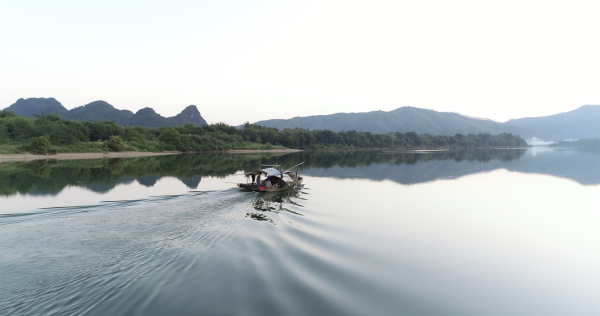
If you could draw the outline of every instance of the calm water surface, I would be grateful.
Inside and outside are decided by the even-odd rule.
[[[186,155],[128,159],[19,163],[0,163],[0,315],[600,315],[600,153],[539,149],[413,154],[371,152],[300,153],[283,155]],[[305,178],[303,187],[278,194],[260,194],[239,191],[232,182],[244,181],[243,171],[255,169],[259,163],[280,163],[288,167],[305,160],[301,173]]]

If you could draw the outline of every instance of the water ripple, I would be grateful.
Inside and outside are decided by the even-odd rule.
[[[224,192],[196,193],[179,196],[164,196],[132,201],[114,201],[91,206],[55,208],[34,213],[9,215],[1,217],[0,245],[3,255],[0,259],[0,268],[3,272],[0,278],[0,293],[11,293],[0,297],[0,315],[48,314],[96,314],[95,310],[118,298],[132,286],[159,271],[171,269],[187,271],[196,260],[184,260],[208,249],[218,240],[228,236],[227,227],[234,224],[239,217],[231,214],[233,204],[248,201],[248,196],[229,190]]]

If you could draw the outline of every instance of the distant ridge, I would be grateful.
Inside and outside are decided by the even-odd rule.
[[[420,134],[447,135],[484,133],[497,134],[505,132],[519,135],[527,140],[535,138],[539,141],[549,141],[569,139],[600,138],[600,105],[584,105],[574,110],[547,116],[513,119],[503,123],[483,118],[472,117],[461,113],[445,112],[406,106],[390,111],[375,111],[359,113],[341,113],[259,121],[255,124],[281,129],[290,128],[301,128],[310,130],[359,131],[375,133],[406,132],[413,131]],[[85,121],[109,120],[123,126],[136,126],[149,127],[176,126],[188,124],[199,126],[207,124],[195,105],[190,105],[177,115],[172,117],[163,117],[150,108],[144,108],[134,113],[128,110],[120,110],[101,100],[68,110],[54,98],[29,98],[18,100],[6,109],[25,117],[32,117],[37,114],[54,114],[66,119]]]
[[[497,122],[495,121],[487,118],[483,118],[472,116],[466,115],[459,112],[447,112],[450,113],[454,113],[463,116],[467,118],[486,121]]]
[[[85,105],[68,110],[59,102],[53,98],[31,98],[25,99],[21,98],[6,109],[14,112],[18,115],[26,117],[31,117],[42,114],[54,114],[66,119],[81,121],[100,121],[104,120],[113,121],[117,124],[123,126],[135,126],[159,128],[165,126],[178,126],[188,124],[199,126],[207,124],[194,104],[187,107],[180,113],[173,117],[164,117],[155,112],[152,108],[144,108],[135,113],[128,110],[120,110],[115,108],[110,104],[104,101],[95,101]]]
[[[408,132],[413,131],[420,134],[427,134],[446,135],[488,133],[495,134],[506,132],[520,135],[525,138],[558,139],[559,135],[550,130],[543,130],[511,124],[501,123],[486,119],[470,117],[463,114],[448,112],[439,112],[432,110],[413,107],[402,107],[388,112],[378,111],[359,113],[342,113],[303,117],[295,117],[291,119],[277,119],[255,122],[260,125],[281,129],[298,127],[311,130],[328,129],[336,132],[353,130],[373,133]]]
[[[584,105],[574,110],[547,116],[539,117],[531,117],[510,120],[506,123],[526,128],[552,131],[562,139],[600,138],[600,105]]]

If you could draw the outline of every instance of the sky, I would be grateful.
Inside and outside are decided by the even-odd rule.
[[[594,1],[331,1],[327,0],[277,1],[264,0],[246,1],[221,0],[197,1],[62,1],[0,0],[0,108],[7,107],[20,98],[54,97],[69,109],[98,100],[105,100],[117,108],[135,111],[150,106],[163,116],[173,116],[193,103],[209,123],[223,122],[234,125],[268,119],[350,112],[389,111],[406,105],[502,121],[514,118],[548,115],[572,110],[586,104],[600,104],[600,2]]]

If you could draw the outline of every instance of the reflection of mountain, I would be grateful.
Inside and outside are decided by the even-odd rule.
[[[68,186],[84,187],[98,193],[105,193],[110,191],[120,184],[127,184],[135,181],[146,187],[152,187],[163,177],[169,176],[177,178],[190,189],[196,189],[204,176],[224,177],[235,173],[246,164],[257,166],[263,159],[267,159],[274,155],[241,155],[206,154],[202,155],[180,155],[149,157],[130,159],[111,159],[59,161],[37,161],[25,163],[0,163],[0,194],[5,196],[18,193],[36,195],[56,195]]]
[[[321,177],[331,177],[343,179],[352,179],[389,180],[403,184],[414,184],[432,181],[440,179],[448,179],[457,178],[465,175],[498,169],[511,162],[518,161],[522,157],[526,150],[498,150],[489,152],[479,151],[474,152],[480,154],[479,158],[488,157],[484,159],[464,159],[466,155],[473,156],[473,151],[466,152],[440,153],[399,154],[389,155],[389,162],[385,163],[347,168],[336,166],[328,168],[311,168],[301,172],[306,175]],[[507,152],[512,155],[513,159],[506,159]]]
[[[442,156],[448,153],[435,153],[419,154],[416,163],[409,165],[395,163],[391,158],[389,162],[366,166],[359,166],[350,168],[337,166],[326,168],[313,167],[302,171],[306,175],[320,177],[333,177],[343,179],[352,179],[389,180],[403,184],[414,184],[442,179],[451,179],[471,174],[490,171],[503,168],[514,172],[545,174],[570,179],[585,185],[591,185],[600,184],[600,154],[558,150],[549,150],[541,152],[531,148],[531,150],[515,150],[514,153],[519,155],[519,159],[509,160],[502,160],[494,159],[485,161],[448,159],[436,160],[434,156]]]
[[[111,159],[68,161],[38,161],[26,163],[0,163],[0,195],[8,196],[13,194],[50,195],[56,194],[68,186],[84,187],[94,192],[105,193],[112,190],[118,185],[136,182],[148,187],[154,186],[163,176],[175,177],[191,189],[197,188],[203,176],[222,177],[234,174],[240,170],[255,170],[259,163],[280,164],[285,168],[304,161],[300,173],[311,176],[347,179],[351,178],[394,181],[403,184],[413,184],[443,179],[451,179],[470,174],[490,171],[502,168],[517,172],[546,174],[571,179],[582,184],[600,184],[600,153],[591,153],[559,150],[518,149],[514,150],[484,150],[420,153],[387,153],[366,151],[303,152],[285,155],[261,154],[242,155],[220,154],[179,155],[150,157],[131,159]]]
[[[519,162],[508,163],[504,168],[513,171],[528,173],[546,174],[558,177],[571,179],[581,184],[588,185],[595,185],[600,184],[600,153],[568,150],[546,150],[542,152],[538,152],[531,150]]]
[[[196,189],[200,183],[202,178],[202,176],[198,175],[199,176],[189,177],[178,177],[179,180],[183,183],[189,188],[192,189]]]
[[[151,187],[155,185],[162,176],[158,175],[150,175],[146,176],[138,177],[136,180],[142,185],[147,187]]]

